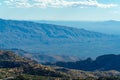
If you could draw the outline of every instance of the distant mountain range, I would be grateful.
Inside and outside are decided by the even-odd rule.
[[[119,54],[120,52],[120,45],[119,40],[120,42],[120,37],[118,36],[104,34],[96,32],[89,31],[84,29],[80,29],[69,27],[58,25],[49,24],[41,23],[37,23],[28,21],[24,21],[6,20],[0,19],[0,48],[3,49],[15,49],[15,48],[24,50],[25,51],[30,52],[31,55],[29,56],[34,56],[33,58],[38,60],[39,62],[41,58],[37,57],[41,54],[48,55],[53,55],[72,56],[76,56],[82,59],[89,57],[95,58],[97,56],[104,54]],[[76,60],[79,58],[75,59]],[[62,58],[64,58],[63,56]]]
[[[118,30],[120,30],[120,26],[118,25],[120,25],[120,21],[108,20],[110,21],[51,21],[39,20],[34,22],[43,23],[52,24],[59,25],[68,26],[76,28],[83,28],[87,30],[99,32],[107,34],[111,34],[120,35],[120,31]]]

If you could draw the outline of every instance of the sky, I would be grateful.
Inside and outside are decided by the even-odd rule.
[[[24,20],[58,20],[67,21],[65,20],[74,21],[99,21],[112,20],[116,20],[120,21],[120,0],[0,0],[0,18],[7,19]]]

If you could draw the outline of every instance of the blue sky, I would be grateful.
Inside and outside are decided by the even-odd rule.
[[[115,20],[120,20],[120,0],[0,0],[0,18],[9,19],[26,20],[65,20],[80,21],[84,20],[85,21],[91,21]]]

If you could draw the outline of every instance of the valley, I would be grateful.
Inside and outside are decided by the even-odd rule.
[[[26,80],[30,80],[30,76],[33,80],[43,79],[42,80],[85,80],[93,79],[91,80],[100,80],[104,79],[106,80],[113,79],[111,80],[119,79],[120,73],[119,64],[120,43],[119,45],[120,36],[118,35],[113,35],[102,33],[87,30],[64,26],[50,24],[42,23],[38,23],[30,21],[26,21],[8,20],[0,19],[0,73],[1,71],[0,78],[3,79],[11,79],[15,80],[18,79]]]

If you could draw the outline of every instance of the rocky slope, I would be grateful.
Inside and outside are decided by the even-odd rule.
[[[82,80],[91,77],[89,78],[94,78],[91,80],[96,80],[101,77],[109,77],[113,76],[118,77],[120,76],[120,72],[118,71],[113,70],[109,71],[86,71],[70,69],[62,67],[52,66],[54,67],[50,66],[46,66],[39,64],[36,62],[27,58],[16,55],[13,51],[4,50],[0,50],[0,58],[1,56],[0,65],[0,79],[6,79],[10,80],[8,79],[17,80],[29,80],[33,79],[37,80],[41,79],[43,80],[47,80],[49,79],[54,80],[58,79],[63,80],[67,79],[68,80],[74,80],[79,78],[79,79],[81,78]]]
[[[24,58],[15,54],[14,52],[6,50],[0,50],[0,59],[1,57],[0,62],[0,67],[1,71],[3,69],[8,69],[9,70],[10,68],[12,75],[13,73],[20,74],[26,74],[35,75],[44,76],[59,77],[63,77],[67,76],[63,74],[57,71],[56,71],[50,67],[44,66],[40,64],[37,63],[37,62],[24,57]],[[10,71],[6,71],[6,73],[8,72]]]

